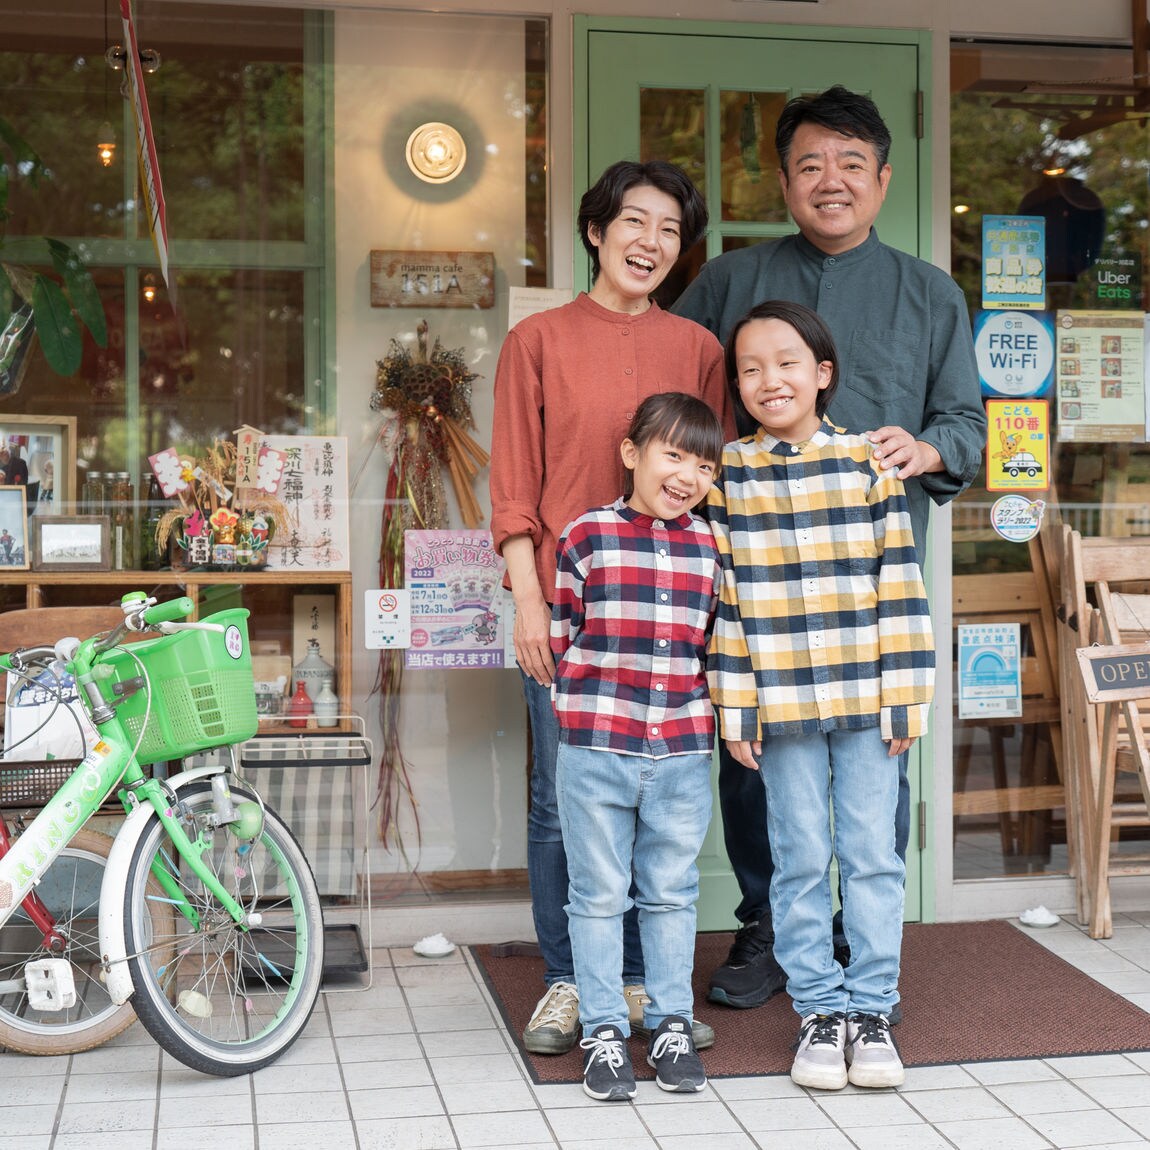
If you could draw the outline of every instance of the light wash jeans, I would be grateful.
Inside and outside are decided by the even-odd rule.
[[[569,885],[567,859],[560,825],[556,793],[556,764],[559,735],[558,721],[550,697],[550,690],[521,672],[531,728],[533,754],[528,821],[527,857],[534,927],[545,966],[544,978],[548,987],[558,981],[575,982],[566,906]],[[626,984],[644,983],[644,965],[635,913],[630,913],[625,924],[623,975]]]
[[[895,822],[899,783],[899,759],[889,757],[878,726],[860,731],[839,730],[812,736],[764,737],[760,764],[767,797],[767,818],[775,868],[770,889],[776,958],[788,975],[787,988],[799,1015],[851,1012],[888,1014],[897,1001],[906,869],[896,849]],[[838,859],[843,896],[844,930],[852,956],[845,972],[833,959],[830,870],[832,854]]]
[[[695,943],[698,878],[697,859],[711,816],[710,753],[657,759],[560,745],[556,780],[560,820],[568,852],[570,937],[580,1001],[580,1019],[585,1038],[601,1025],[612,1024],[629,1036],[628,1009],[621,990],[624,914],[637,905],[639,932],[646,963],[646,992],[651,1001],[644,1010],[644,1024],[653,1030],[670,1014],[693,1019],[692,975]]]

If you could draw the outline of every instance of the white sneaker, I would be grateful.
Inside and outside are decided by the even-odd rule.
[[[852,1013],[848,1019],[848,1033],[845,1055],[849,1068],[849,1082],[860,1087],[883,1088],[901,1086],[905,1079],[905,1071],[891,1033],[888,1017],[884,1015]]]
[[[579,1003],[578,991],[575,985],[560,981],[551,985],[544,996],[540,999],[522,1036],[525,1049],[530,1053],[543,1054],[562,1054],[572,1050],[580,1036],[578,1009]]]
[[[791,1078],[797,1085],[826,1090],[839,1090],[847,1085],[848,1075],[844,1052],[846,1040],[847,1020],[842,1012],[826,1015],[811,1014],[804,1017],[801,1024],[796,1053],[790,1073]]]

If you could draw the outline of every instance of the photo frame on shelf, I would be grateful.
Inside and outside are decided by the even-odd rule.
[[[30,521],[32,530],[31,541],[32,569],[39,571],[105,571],[111,569],[111,534],[109,517],[94,515],[54,515],[50,516],[33,516]],[[8,492],[0,487],[0,503]]]
[[[27,487],[26,511],[29,516],[53,516],[78,510],[77,463],[77,417],[22,414],[0,415],[0,446],[9,446],[13,457],[23,461],[26,471],[24,482]]]
[[[15,485],[10,487],[0,486],[0,570],[27,570],[29,566],[28,525],[26,506],[26,493],[24,485]]]

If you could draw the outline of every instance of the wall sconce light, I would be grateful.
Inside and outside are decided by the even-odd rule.
[[[406,161],[412,173],[422,180],[432,184],[444,184],[456,178],[462,171],[466,161],[466,146],[460,133],[449,125],[439,122],[428,122],[417,127],[408,138],[406,146]]]
[[[154,303],[157,293],[155,278],[151,273],[146,273],[143,279],[142,296],[145,302],[149,304]]]
[[[97,150],[99,160],[104,167],[110,167],[114,161],[116,148],[116,139],[114,131],[107,119],[100,125],[97,135]]]

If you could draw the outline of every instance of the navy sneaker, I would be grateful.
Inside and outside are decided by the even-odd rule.
[[[585,1050],[583,1088],[584,1092],[592,1098],[605,1101],[628,1100],[634,1098],[636,1093],[636,1084],[625,1037],[617,1027],[606,1025],[597,1028],[590,1037],[581,1040],[580,1047]]]
[[[656,1083],[662,1089],[669,1092],[699,1092],[705,1088],[707,1081],[704,1067],[693,1042],[691,1024],[681,1016],[670,1015],[658,1026],[651,1037],[647,1062],[656,1072]]]

